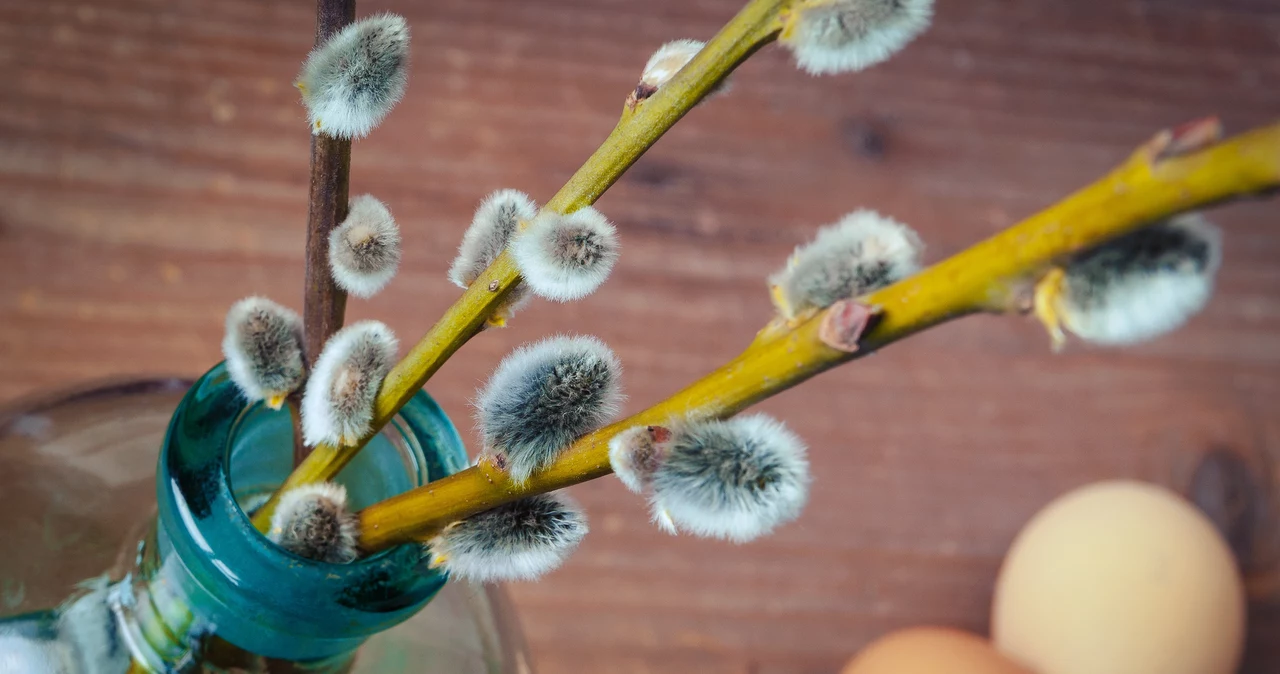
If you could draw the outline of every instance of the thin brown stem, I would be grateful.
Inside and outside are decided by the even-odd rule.
[[[355,0],[317,0],[317,20],[315,45],[318,46],[338,31],[354,21],[355,15]]]
[[[347,294],[335,284],[329,269],[328,246],[330,232],[346,217],[348,208],[351,142],[314,133],[311,142],[310,188],[306,243],[305,282],[303,312],[305,331],[305,357],[309,365],[315,362],[328,339],[343,326]],[[354,20],[355,0],[317,0],[316,47]],[[295,442],[295,466],[311,451],[300,442]]]
[[[350,141],[331,138],[323,135],[313,135],[312,140],[310,202],[306,246],[306,280],[304,302],[304,316],[307,363],[314,363],[327,340],[342,327],[345,311],[346,293],[336,285],[329,269],[328,254],[329,233],[347,216],[349,195]]]

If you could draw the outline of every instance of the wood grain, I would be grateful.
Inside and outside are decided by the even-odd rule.
[[[1186,330],[1139,348],[1116,351],[1073,347],[1055,358],[1037,325],[985,316],[953,322],[764,403],[808,440],[818,479],[806,515],[768,540],[741,547],[663,535],[647,523],[643,505],[610,479],[573,489],[592,517],[593,533],[568,565],[539,583],[511,586],[541,672],[830,672],[865,642],[895,627],[931,622],[985,631],[992,581],[1017,528],[1054,495],[1091,480],[1122,476],[1245,494],[1256,516],[1241,552],[1259,580],[1245,672],[1280,670],[1280,583],[1268,581],[1280,560],[1275,502],[1280,444],[1280,230],[1275,202],[1233,205],[1212,214],[1228,232],[1216,299]],[[429,387],[472,440],[467,400],[503,354],[523,342],[559,331],[597,334],[615,347],[628,369],[629,414],[735,354],[770,314],[762,279],[815,228],[856,207],[873,207],[917,226],[936,260],[1059,198],[1115,164],[1155,130],[1216,111],[1236,131],[1280,115],[1280,6],[1270,0],[1072,1],[954,0],[941,3],[933,29],[897,59],[856,76],[813,78],[797,72],[780,49],[765,49],[736,73],[733,92],[696,109],[598,203],[621,229],[625,255],[602,291],[575,305],[536,303],[504,330],[486,331],[440,371]],[[51,0],[0,3],[0,319],[0,399],[116,374],[198,374],[217,360],[223,312],[241,296],[261,293],[297,307],[302,292],[310,134],[291,82],[314,37],[314,3],[307,1]],[[493,189],[515,186],[545,201],[607,134],[648,53],[668,38],[707,37],[737,9],[735,0],[623,2],[619,0],[365,0],[358,12],[397,11],[411,22],[414,48],[409,94],[379,130],[353,145],[351,189],[386,201],[405,230],[403,271],[380,297],[349,303],[348,320],[379,317],[412,341],[457,297],[444,272],[477,201]],[[1220,470],[1206,483],[1199,462],[1210,450],[1227,450],[1251,470]]]

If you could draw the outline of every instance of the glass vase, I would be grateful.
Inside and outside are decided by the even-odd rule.
[[[254,530],[245,515],[288,475],[292,459],[292,424],[288,413],[245,403],[220,365],[193,384],[172,380],[131,383],[28,404],[0,416],[0,538],[7,552],[0,556],[0,674],[123,674],[135,672],[424,672],[525,672],[530,670],[517,624],[501,590],[451,582],[427,566],[418,545],[405,545],[341,566],[291,556]],[[466,467],[464,447],[449,419],[423,392],[338,476],[356,509]]]

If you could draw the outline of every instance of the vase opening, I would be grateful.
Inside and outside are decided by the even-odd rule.
[[[227,477],[227,487],[246,520],[283,482],[293,469],[292,420],[288,410],[272,410],[260,402],[246,407],[240,414],[230,430],[224,470]],[[422,485],[446,473],[441,465],[432,466],[414,429],[404,418],[397,416],[370,445],[360,452],[333,481],[346,488],[349,508],[354,511]]]
[[[352,653],[367,638],[409,618],[437,593],[446,577],[428,566],[418,545],[405,545],[346,564],[332,564],[301,558],[276,546],[254,528],[245,513],[283,481],[292,468],[292,423],[288,411],[273,411],[260,404],[247,406],[220,366],[195,383],[175,412],[162,449],[157,475],[158,516],[154,534],[144,546],[135,592],[149,601],[134,601],[132,645],[149,661],[170,663],[206,646],[210,638],[256,656],[302,662],[328,660]],[[367,445],[335,480],[346,487],[354,510],[452,473],[467,465],[461,442],[450,421],[425,393],[419,393],[393,422]]]

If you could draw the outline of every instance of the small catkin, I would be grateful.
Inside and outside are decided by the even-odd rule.
[[[680,39],[663,44],[652,54],[643,69],[639,83],[628,100],[628,104],[633,107],[638,103],[650,97],[669,81],[705,47],[705,42],[689,39]],[[713,89],[708,96],[725,93],[729,90],[731,84],[726,80]]]
[[[371,297],[382,289],[394,277],[401,258],[401,234],[391,214],[383,202],[367,194],[351,199],[347,218],[330,232],[329,249],[329,261],[334,280],[343,290],[362,298]]]
[[[303,324],[298,314],[265,298],[249,297],[234,304],[228,312],[222,346],[228,373],[231,379],[250,402],[264,400],[272,409],[279,409],[288,395],[302,385],[306,378],[303,354]]]
[[[383,379],[395,361],[397,345],[394,335],[388,327],[378,321],[363,321],[348,326],[332,336],[317,359],[304,393],[302,405],[302,426],[305,443],[310,446],[325,444],[341,446],[355,444],[371,431],[374,403]]]
[[[477,419],[486,450],[500,465],[504,465],[513,482],[522,483],[534,472],[549,465],[577,438],[600,427],[616,414],[621,400],[621,365],[611,350],[597,338],[581,336],[558,336],[518,348],[504,359],[476,398]]]
[[[884,61],[903,48],[927,28],[932,18],[934,0],[809,0],[798,3],[790,13],[779,42],[791,50],[799,68],[814,75],[828,74],[861,70]]]
[[[918,236],[907,226],[870,210],[857,210],[845,216],[835,224],[820,229],[813,241],[797,248],[783,269],[772,275],[769,280],[773,301],[783,317],[791,319],[809,310],[825,308],[840,300],[854,298],[884,287],[904,278],[918,270],[923,247]]]
[[[540,214],[526,230],[518,233],[512,244],[512,253],[526,284],[534,294],[554,301],[565,302],[582,298],[592,293],[606,280],[619,256],[619,246],[615,227],[593,207],[586,207],[567,215],[550,212]]]
[[[644,493],[651,485],[653,476],[669,451],[669,443],[673,436],[670,430],[661,426],[636,426],[623,431],[609,441],[609,451],[610,463],[614,473],[631,492]]]
[[[314,133],[345,139],[363,137],[376,127],[404,94],[408,80],[409,27],[403,18],[392,14],[380,14],[356,21],[342,29],[310,53],[295,84],[300,91]]]
[[[1064,327],[1086,341],[1107,345],[1131,344],[1152,339],[1180,327],[1209,302],[1222,255],[1221,232],[1197,213],[1178,217],[1138,230],[1079,256],[1067,266],[1057,306]]]
[[[268,538],[287,551],[304,558],[330,563],[343,564],[355,561],[358,555],[359,524],[356,515],[348,510],[346,489],[342,486],[331,482],[322,482],[293,488],[282,495],[276,510],[272,515]]]
[[[478,582],[487,582],[534,579],[560,566],[588,532],[587,520],[580,508],[565,495],[551,493],[527,497],[472,516],[449,526],[427,545],[432,567],[442,567],[452,575]]]
[[[538,212],[538,205],[525,193],[512,189],[501,189],[487,196],[478,207],[466,232],[449,272],[449,280],[462,289],[468,288],[505,249],[516,232],[521,221],[532,221]]]
[[[674,428],[665,457],[652,476],[652,504],[655,520],[661,525],[701,536],[741,542],[753,539],[798,516],[807,498],[810,475],[804,444],[780,423],[765,415],[751,415],[723,421],[697,421]]]

